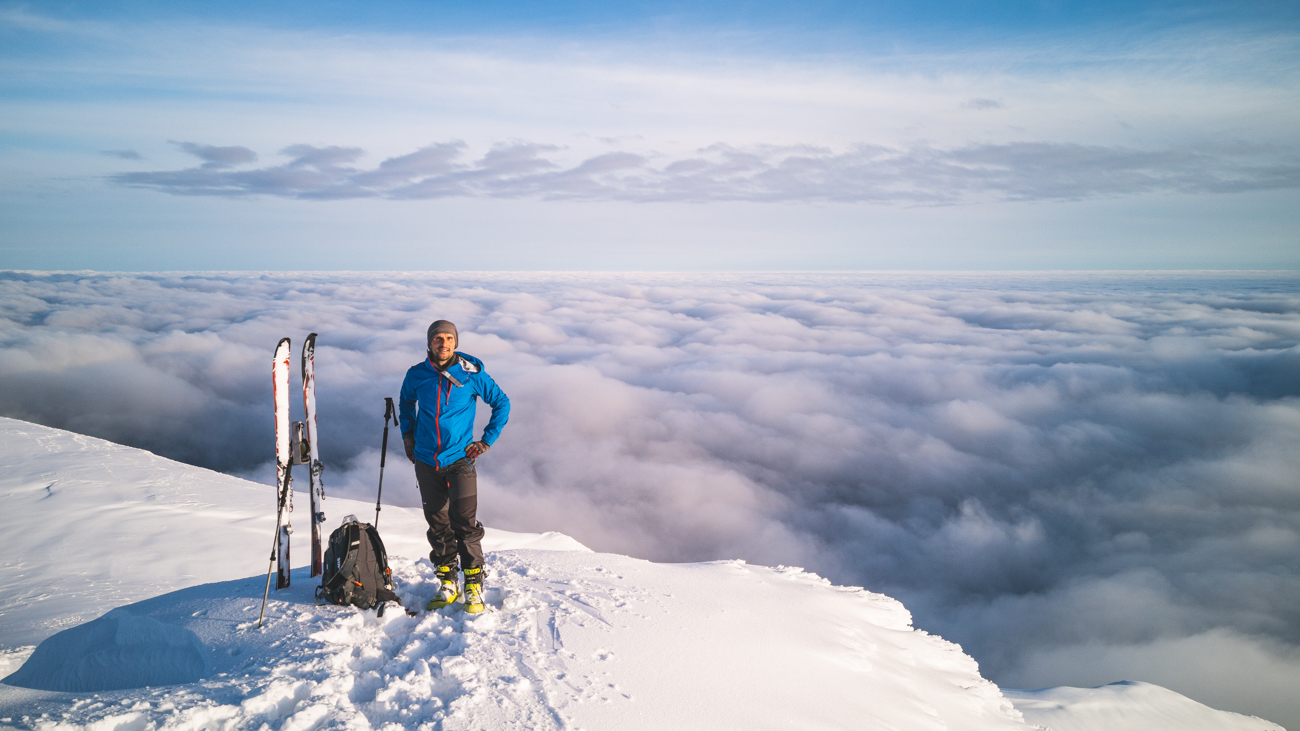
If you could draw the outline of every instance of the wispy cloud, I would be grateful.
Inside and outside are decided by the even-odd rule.
[[[566,166],[554,157],[560,146],[521,142],[496,146],[476,160],[466,160],[467,145],[449,141],[385,160],[371,169],[354,166],[364,155],[362,148],[293,145],[281,151],[290,161],[270,167],[239,168],[257,157],[246,147],[214,147],[182,142],[181,148],[205,161],[200,167],[166,171],[120,173],[110,177],[114,183],[180,195],[238,196],[263,195],[303,199],[381,197],[406,200],[455,197],[532,198],[559,200],[675,201],[852,202],[946,204],[984,198],[1011,200],[1080,199],[1161,191],[1223,193],[1300,188],[1300,153],[1248,145],[1188,147],[1153,151],[1066,143],[1024,142],[976,145],[947,149],[924,146],[902,149],[863,144],[841,152],[813,145],[738,147],[719,143],[675,159],[615,150]]]
[[[254,162],[257,158],[256,153],[246,147],[234,146],[222,146],[203,145],[187,142],[180,142],[176,145],[184,151],[199,158],[204,162],[199,169],[207,171],[224,169],[243,164]]]
[[[100,154],[125,160],[142,160],[145,158],[138,151],[129,149],[121,149],[117,150],[103,150]]]
[[[113,35],[116,29],[112,24],[81,19],[75,20],[64,20],[48,14],[30,12],[23,4],[11,4],[0,8],[0,28],[48,34],[88,37],[100,37]]]

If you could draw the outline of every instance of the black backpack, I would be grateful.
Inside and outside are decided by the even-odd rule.
[[[385,548],[376,528],[369,524],[358,522],[355,517],[349,516],[342,525],[331,534],[323,563],[322,582],[316,591],[316,601],[324,600],[337,605],[350,605],[365,609],[379,606],[378,615],[383,616],[384,602],[392,601],[401,606],[401,599],[393,592],[394,586]]]

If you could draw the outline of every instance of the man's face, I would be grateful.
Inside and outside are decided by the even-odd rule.
[[[435,361],[442,362],[451,358],[454,353],[456,342],[455,336],[449,333],[436,333],[430,341],[429,347],[433,354]]]

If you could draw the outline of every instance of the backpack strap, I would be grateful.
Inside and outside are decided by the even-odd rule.
[[[382,559],[383,563],[387,566],[387,556],[386,549],[376,528],[370,527],[369,534],[372,540],[372,543],[378,554]]]
[[[375,553],[376,557],[376,564],[380,569],[382,573],[381,580],[378,585],[378,590],[390,589],[393,587],[391,576],[391,571],[388,564],[386,550],[378,531],[370,526],[365,526],[366,531],[370,536],[372,549]]]
[[[388,564],[386,548],[377,529],[371,528],[368,532],[372,542],[372,546],[377,555],[377,563],[383,570],[383,583],[376,588],[376,600],[379,606],[377,616],[383,616],[385,602],[392,602],[405,609],[404,605],[401,599],[393,590],[391,574]],[[411,611],[407,610],[407,615],[414,615]]]
[[[377,606],[377,617],[381,617],[384,615],[385,603],[390,601],[403,608],[403,609],[408,616],[417,616],[417,612],[405,608],[401,598],[391,590],[383,588],[379,588],[376,592]]]

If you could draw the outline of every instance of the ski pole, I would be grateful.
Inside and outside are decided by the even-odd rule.
[[[385,405],[384,426],[382,439],[381,456],[378,491],[376,506],[376,515],[374,527],[377,528],[381,506],[383,472],[385,467],[387,446],[389,431],[389,420],[391,419],[394,425],[399,425],[399,423],[392,398],[386,396]]]
[[[287,497],[290,481],[288,468],[286,471],[284,484],[280,490],[277,511],[277,521],[265,586],[264,591],[264,596],[259,615],[258,628],[262,627],[266,604],[269,596],[269,589],[270,579],[278,553],[280,537],[280,526]]]

